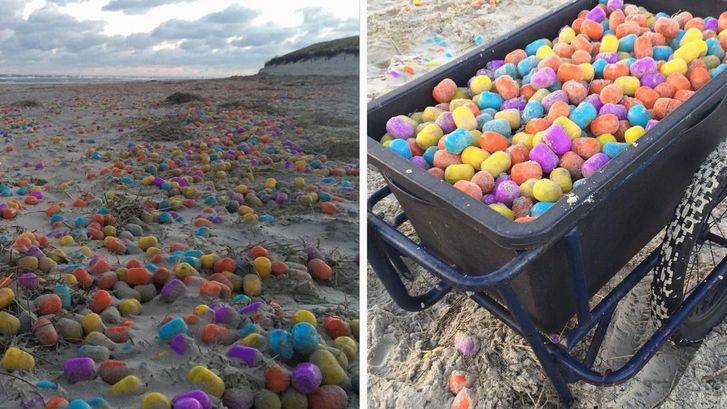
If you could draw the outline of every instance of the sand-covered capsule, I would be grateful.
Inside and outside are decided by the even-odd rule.
[[[159,245],[157,238],[154,236],[143,236],[138,239],[137,244],[140,249],[144,251],[145,251],[151,247],[158,247]]]
[[[84,338],[83,343],[87,345],[94,345],[103,346],[111,350],[116,350],[116,344],[105,335],[97,331],[93,331]]]
[[[165,283],[160,292],[162,300],[168,303],[171,303],[183,296],[186,292],[186,286],[180,279],[174,278]]]
[[[294,350],[304,356],[307,356],[314,352],[318,348],[319,338],[316,328],[306,322],[301,322],[294,325],[291,331],[293,339]]]
[[[56,314],[61,311],[62,305],[60,297],[56,294],[44,294],[37,297],[34,301],[36,311],[39,315],[43,315]]]
[[[101,379],[108,384],[113,385],[117,383],[126,377],[133,374],[133,371],[123,361],[107,359],[100,363],[98,370],[98,374]]]
[[[318,349],[309,356],[309,361],[317,366],[321,371],[323,377],[321,382],[325,385],[337,385],[343,382],[347,376],[332,353],[325,349]]]
[[[4,311],[0,311],[0,335],[8,336],[12,336],[17,334],[20,328],[20,322],[18,318],[13,315],[8,313]]]
[[[198,271],[190,264],[186,262],[183,262],[175,265],[174,270],[175,275],[179,278],[182,279],[189,276],[195,276],[199,275]]]
[[[199,387],[208,393],[219,398],[221,397],[225,389],[224,381],[216,374],[204,366],[199,365],[192,368],[188,373],[187,380],[194,385]]]
[[[12,346],[7,349],[3,355],[2,361],[0,363],[4,369],[9,371],[24,370],[29,371],[33,369],[35,365],[35,360],[33,356],[27,352],[19,348]]]
[[[257,274],[263,279],[264,279],[270,276],[272,269],[272,264],[271,260],[267,257],[258,257],[253,260],[253,271]]]
[[[322,281],[332,279],[332,270],[330,266],[323,260],[318,258],[313,258],[308,263],[308,270],[312,277]]]
[[[299,310],[294,313],[292,320],[293,325],[294,325],[300,322],[307,322],[315,327],[317,324],[317,320],[314,314],[307,310]]]
[[[6,308],[12,304],[15,300],[15,294],[12,289],[8,287],[3,287],[5,288],[0,288],[0,309]]]
[[[258,366],[262,363],[263,357],[260,351],[254,348],[243,345],[233,345],[228,351],[227,355],[232,358],[234,358],[250,367]]]
[[[265,387],[276,393],[281,393],[289,388],[291,381],[291,373],[283,365],[275,363],[268,366],[264,371]]]
[[[59,337],[57,332],[52,322],[48,319],[44,317],[39,317],[36,321],[33,328],[33,332],[36,342],[41,345],[46,346],[50,346],[58,344]]]
[[[300,392],[306,394],[312,393],[321,386],[322,378],[322,374],[320,369],[314,364],[308,362],[304,362],[296,366],[291,375],[291,383],[294,388]]]
[[[278,356],[279,359],[286,361],[292,358],[294,350],[293,349],[293,337],[287,330],[275,329],[268,332],[267,337],[267,344],[270,350],[273,354]]]
[[[186,323],[183,319],[179,317],[175,317],[170,320],[161,326],[158,330],[158,334],[159,338],[163,341],[167,341],[169,340],[178,334],[182,333],[186,333],[188,331],[188,327]]]
[[[81,342],[83,338],[83,328],[80,322],[64,317],[59,319],[56,324],[61,337],[66,341],[71,342]]]
[[[254,407],[257,409],[281,409],[282,405],[279,396],[275,393],[269,390],[265,389],[261,389],[255,394],[254,403]]]
[[[81,324],[83,328],[85,334],[88,334],[92,332],[96,331],[100,332],[104,330],[103,322],[100,316],[94,312],[90,312],[81,317]]]
[[[91,358],[94,362],[99,363],[103,362],[109,359],[111,354],[110,350],[106,346],[96,345],[90,345],[84,344],[79,347],[77,354],[77,356],[82,357],[86,357]]]
[[[345,391],[339,385],[324,385],[308,396],[308,401],[310,409],[345,409],[348,403],[348,397]]]
[[[300,392],[293,388],[289,388],[284,392],[280,396],[283,409],[308,409],[308,400],[307,395]]]
[[[112,394],[117,395],[136,395],[144,393],[146,386],[141,379],[134,375],[128,375],[112,386],[110,390]]]
[[[132,298],[128,298],[123,300],[119,303],[118,308],[122,316],[140,315],[142,310],[142,306],[139,300]]]
[[[212,409],[212,404],[207,392],[197,389],[196,390],[192,390],[175,395],[172,400],[173,407],[176,409]],[[198,406],[192,406],[190,401],[196,402]]]
[[[85,357],[68,358],[64,363],[63,368],[65,378],[71,383],[95,379],[97,375],[94,362],[91,358]]]
[[[225,407],[229,409],[249,409],[253,408],[255,396],[252,390],[248,388],[238,387],[234,388],[226,389],[222,398],[222,402]]]
[[[340,336],[335,339],[333,345],[345,353],[349,361],[353,361],[357,355],[358,346],[355,340],[347,336]]]
[[[255,297],[259,296],[262,292],[262,283],[260,277],[256,274],[246,274],[243,278],[243,290],[244,294],[250,297]]]
[[[69,402],[65,409],[92,409],[91,405],[85,401],[80,399],[74,399]]]
[[[139,293],[141,297],[140,302],[145,303],[151,301],[157,294],[156,286],[152,283],[141,285],[136,285],[133,289]]]
[[[55,271],[57,267],[57,265],[56,261],[49,257],[43,256],[38,259],[38,268],[41,272],[48,273]]]
[[[259,333],[254,332],[249,334],[239,341],[240,344],[258,349],[264,349],[267,343],[266,337]]]
[[[475,380],[473,376],[466,372],[458,370],[454,370],[451,374],[448,383],[448,388],[452,393],[456,395],[461,389],[466,388],[470,388],[473,384]]]
[[[141,409],[172,409],[172,405],[170,400],[163,394],[159,392],[150,392],[145,394],[142,398],[141,403]]]
[[[334,339],[340,336],[345,336],[350,335],[350,328],[349,324],[345,322],[342,318],[334,316],[326,316],[323,320],[323,327],[327,334],[333,339]]]
[[[39,261],[37,257],[33,256],[23,256],[17,260],[16,264],[19,269],[24,270],[38,270],[39,265]]]

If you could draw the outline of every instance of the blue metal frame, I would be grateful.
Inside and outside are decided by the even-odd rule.
[[[521,252],[501,268],[487,275],[471,276],[444,262],[420,245],[409,239],[397,229],[407,218],[403,213],[396,216],[393,224],[387,223],[373,212],[374,205],[392,193],[387,186],[373,193],[368,200],[368,261],[387,290],[398,305],[406,311],[420,311],[433,305],[453,290],[471,292],[470,298],[496,316],[528,341],[563,403],[569,405],[574,400],[567,385],[581,380],[596,385],[612,385],[624,382],[636,374],[656,352],[691,312],[722,279],[727,271],[727,259],[723,259],[714,269],[692,292],[682,304],[621,368],[604,373],[593,369],[593,365],[616,307],[622,298],[652,270],[659,258],[659,249],[654,250],[599,303],[593,309],[589,308],[579,233],[575,227],[565,236],[573,272],[573,295],[577,303],[577,325],[565,335],[565,345],[554,341],[540,333],[515,293],[510,283],[526,266],[554,244],[555,240],[537,248]],[[426,293],[416,296],[410,295],[400,277],[411,275],[401,257],[407,257],[439,279],[438,283]],[[595,331],[588,347],[586,355],[582,360],[572,355],[573,350],[595,326]],[[496,290],[504,305],[481,291],[487,289]],[[704,238],[717,243],[725,243],[725,238],[710,234]]]

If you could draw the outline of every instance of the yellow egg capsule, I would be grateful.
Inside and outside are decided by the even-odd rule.
[[[0,363],[4,369],[9,371],[22,370],[31,371],[35,365],[35,361],[33,356],[27,352],[16,347],[9,347],[5,352]]]
[[[137,395],[142,393],[146,390],[146,385],[136,376],[132,375],[128,375],[116,383],[111,387],[111,393],[115,395]]]
[[[217,375],[204,366],[199,365],[192,368],[188,373],[187,380],[194,385],[197,386],[206,392],[213,395],[219,399],[223,394],[225,389],[224,381]]]

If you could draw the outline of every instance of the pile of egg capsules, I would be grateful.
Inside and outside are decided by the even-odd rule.
[[[643,8],[617,0],[603,0],[591,10],[582,10],[572,24],[561,29],[556,40],[539,39],[506,55],[504,60],[491,60],[462,87],[447,77],[434,87],[432,94],[437,104],[407,116],[390,117],[382,143],[400,155],[504,216],[517,222],[527,222],[544,213],[562,197],[604,167],[700,89],[727,69],[725,54],[727,47],[727,10],[718,17],[698,18],[686,10],[672,16],[662,12],[653,14]]]

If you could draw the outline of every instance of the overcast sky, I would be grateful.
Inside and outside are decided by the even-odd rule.
[[[0,0],[0,73],[30,74],[181,76],[212,77],[256,73],[268,59],[317,42],[358,34],[358,0]]]

